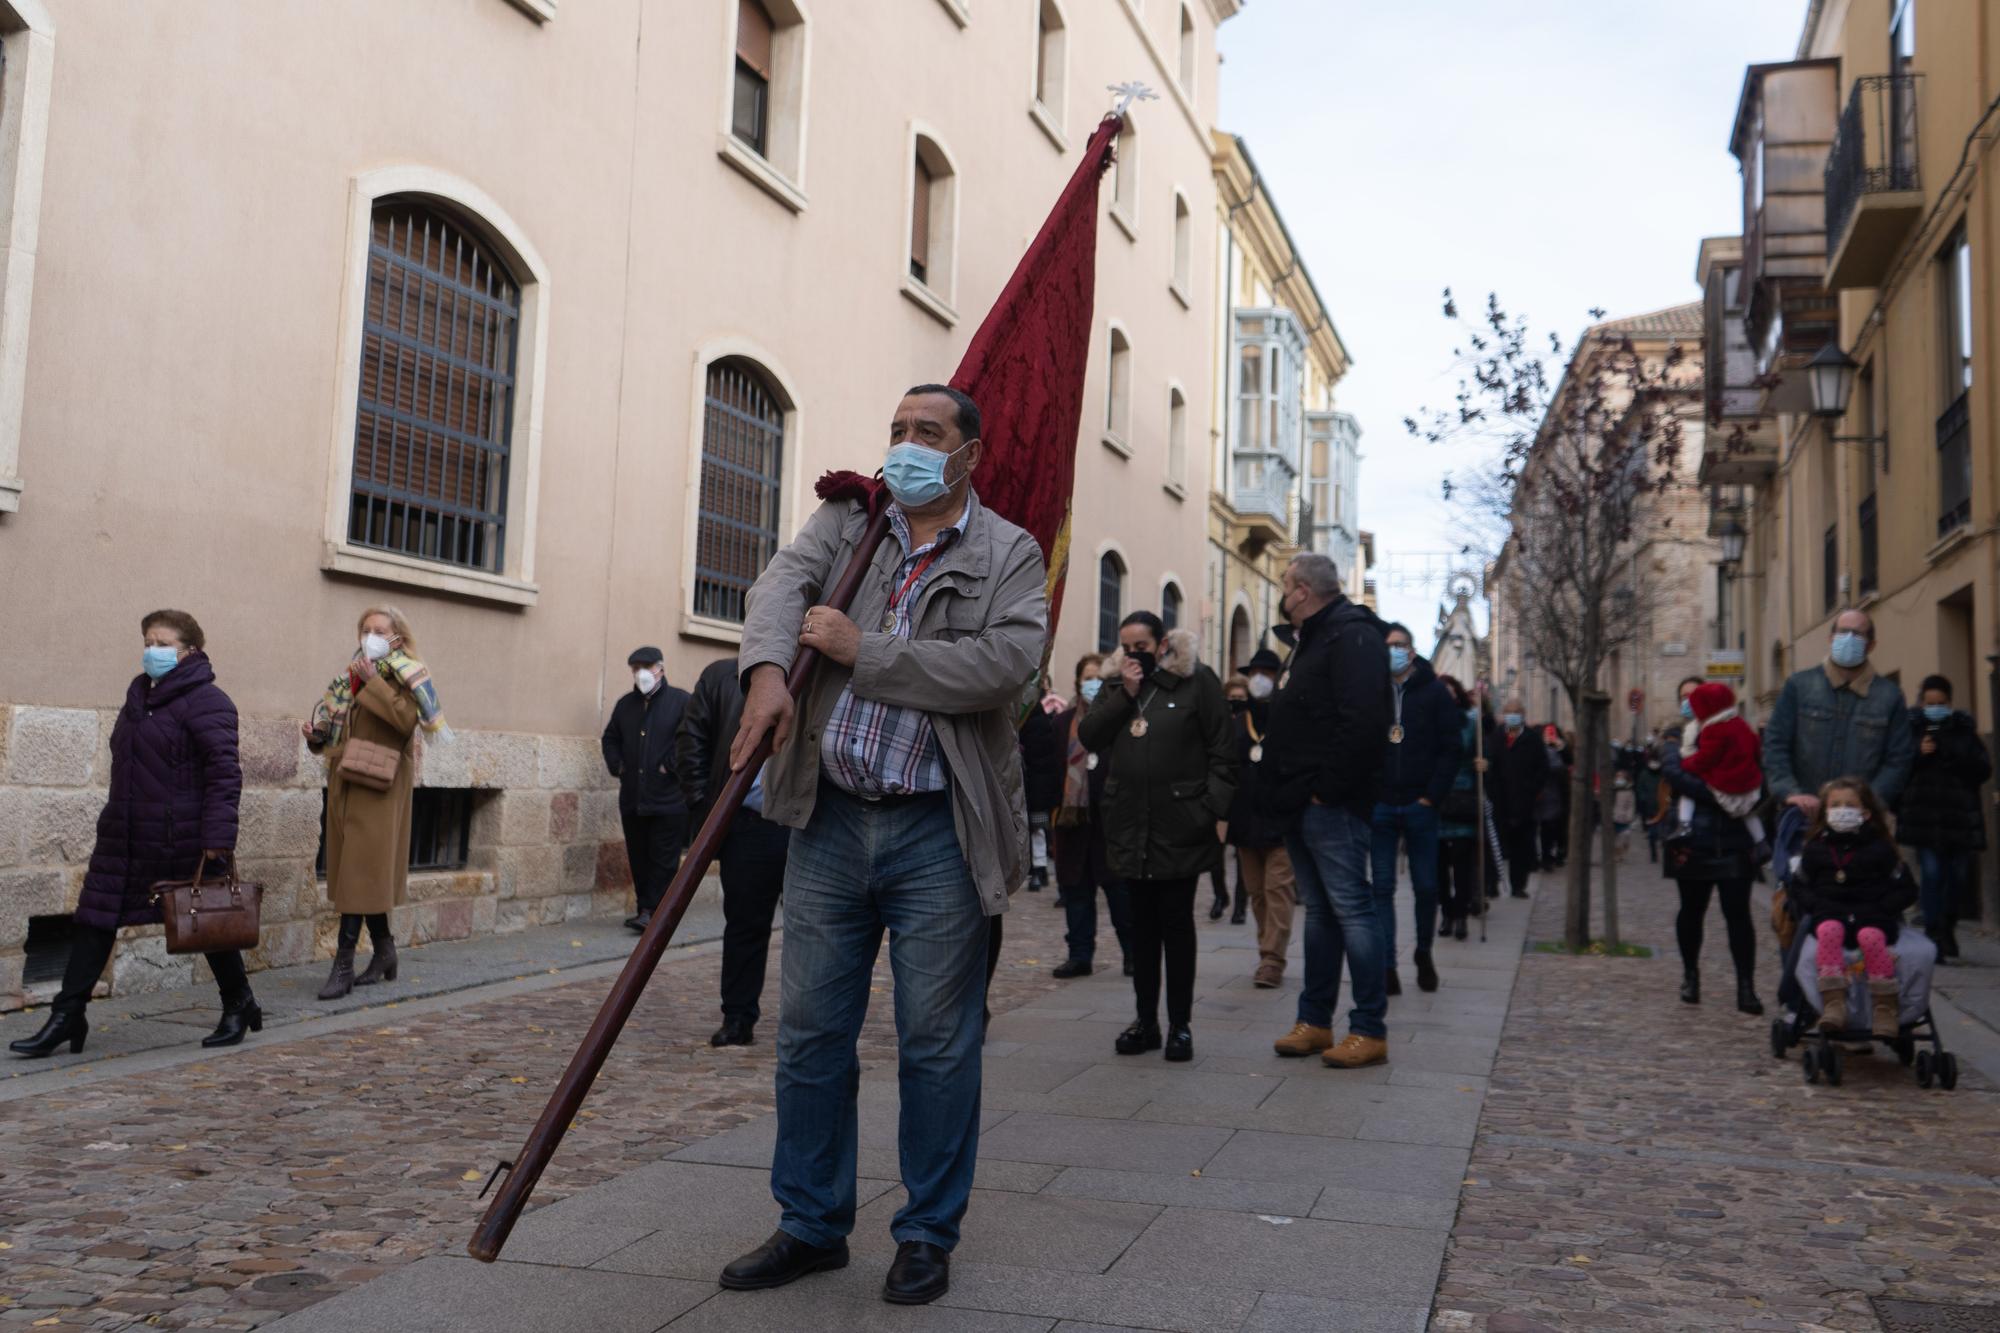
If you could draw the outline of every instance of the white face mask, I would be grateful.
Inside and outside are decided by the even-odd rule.
[[[651,694],[659,682],[657,675],[649,669],[641,668],[634,673],[635,684],[641,693]]]
[[[1266,699],[1272,694],[1274,687],[1272,680],[1268,675],[1259,673],[1248,677],[1248,689],[1252,698],[1258,700]]]
[[[379,660],[387,655],[391,648],[390,640],[382,635],[371,632],[363,635],[361,647],[364,655],[370,661]]]
[[[1830,807],[1826,812],[1827,825],[1831,830],[1841,833],[1851,833],[1857,831],[1867,820],[1867,812],[1863,809],[1855,807]]]

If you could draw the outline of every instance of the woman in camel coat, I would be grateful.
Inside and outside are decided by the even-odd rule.
[[[326,758],[328,773],[325,837],[328,898],[342,916],[331,973],[318,998],[331,1000],[345,995],[355,986],[396,979],[397,961],[387,914],[405,902],[419,728],[441,733],[444,721],[426,669],[416,657],[409,624],[395,608],[371,608],[358,622],[358,651],[343,675],[335,678],[304,731],[309,747]],[[401,754],[394,778],[388,789],[378,790],[344,776],[341,770],[348,746],[355,741],[373,742]],[[357,977],[352,967],[362,922],[368,925],[373,953],[367,969]]]

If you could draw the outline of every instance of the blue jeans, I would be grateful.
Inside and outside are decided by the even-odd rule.
[[[1128,891],[1122,881],[1108,878],[1099,883],[1089,882],[1058,887],[1066,918],[1066,941],[1069,959],[1089,963],[1094,960],[1097,925],[1096,896],[1102,891],[1115,935],[1122,953],[1129,953],[1129,908]]]
[[[1919,852],[1920,884],[1919,903],[1926,934],[1935,940],[1941,937],[1947,924],[1954,916],[1956,899],[1969,871],[1969,853],[1920,847]]]
[[[1431,806],[1416,803],[1399,806],[1379,804],[1374,809],[1372,832],[1372,869],[1377,918],[1382,935],[1384,968],[1396,966],[1396,858],[1399,844],[1406,845],[1416,906],[1417,952],[1428,953],[1434,943],[1438,892],[1439,823],[1437,813]]]
[[[870,803],[823,783],[809,824],[792,835],[784,887],[785,921],[776,1085],[778,1131],[772,1170],[772,1193],[782,1210],[780,1229],[815,1246],[830,1246],[852,1232],[856,1209],[858,1059],[855,1044],[868,1007],[872,971],[885,927],[889,935],[899,1053],[899,1162],[908,1200],[891,1222],[893,1239],[955,1247],[973,1179],[980,1113],[982,1010],[989,927],[956,837],[948,796]]]
[[[1306,908],[1303,987],[1297,1009],[1297,1020],[1318,1027],[1330,1027],[1345,957],[1351,969],[1350,1030],[1362,1036],[1385,1038],[1387,1001],[1384,957],[1373,891],[1366,873],[1371,834],[1369,821],[1343,808],[1311,803],[1286,838],[1299,898]]]

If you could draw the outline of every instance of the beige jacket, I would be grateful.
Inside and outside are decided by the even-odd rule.
[[[1046,573],[1039,547],[1031,536],[972,499],[963,535],[938,558],[918,597],[913,635],[907,640],[876,630],[887,606],[893,575],[905,552],[892,534],[884,540],[847,613],[863,631],[853,671],[827,660],[816,670],[799,702],[792,738],[764,772],[764,816],[792,828],[808,824],[818,792],[821,733],[849,679],[860,697],[928,712],[950,780],[955,829],[984,910],[989,917],[1006,911],[1009,894],[1026,876],[1028,833],[1016,721],[1023,703],[1033,697],[1047,632]],[[746,683],[753,667],[768,663],[790,670],[805,611],[822,600],[848,566],[867,523],[865,509],[853,500],[823,503],[794,540],[774,557],[749,594],[739,659]]]

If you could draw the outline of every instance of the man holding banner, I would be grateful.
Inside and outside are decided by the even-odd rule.
[[[1045,562],[1036,538],[982,504],[970,485],[983,451],[980,410],[968,395],[939,384],[912,388],[895,411],[884,473],[893,541],[882,541],[846,615],[818,601],[853,559],[870,514],[865,502],[829,500],[769,565],[749,595],[741,655],[748,695],[731,763],[746,764],[768,731],[778,748],[765,771],[764,817],[795,828],[786,875],[773,1192],[783,1214],[772,1238],[724,1269],[721,1285],[739,1290],[778,1286],[811,1272],[845,1266],[856,1207],[858,1036],[868,1004],[872,971],[884,930],[889,931],[900,1054],[900,1157],[908,1199],[891,1224],[899,1247],[882,1292],[891,1303],[924,1304],[942,1295],[974,1175],[981,1087],[981,1019],[989,921],[1007,909],[1009,892],[1025,878],[1028,834],[1015,720],[1041,663],[1048,627]],[[826,660],[794,707],[785,676],[800,649],[815,648]]]

